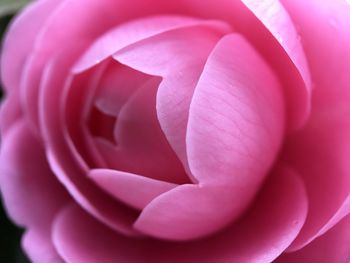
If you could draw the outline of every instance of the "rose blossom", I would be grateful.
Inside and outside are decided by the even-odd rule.
[[[334,262],[348,262],[350,258],[350,219],[349,215],[350,167],[348,160],[350,152],[350,4],[343,0],[241,0],[187,0],[171,1],[149,0],[39,0],[30,4],[12,23],[3,45],[1,71],[6,96],[1,109],[1,131],[0,180],[1,190],[8,213],[17,224],[26,228],[22,245],[33,262]]]

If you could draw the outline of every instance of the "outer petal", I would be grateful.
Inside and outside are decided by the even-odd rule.
[[[6,99],[2,103],[0,109],[0,127],[1,135],[4,136],[11,128],[21,117],[22,113],[21,111],[19,98],[18,96],[18,92],[15,91],[10,94],[12,95],[8,95]]]
[[[272,262],[293,240],[302,226],[306,215],[307,207],[306,195],[302,183],[295,173],[285,168],[279,168],[268,180],[264,186],[263,190],[257,197],[257,201],[248,213],[236,224],[207,239],[183,243],[176,243],[149,239],[143,240],[131,239],[120,236],[92,218],[75,205],[63,210],[56,221],[53,233],[54,243],[62,258],[69,262],[136,262],[167,262],[171,263],[182,262],[186,263],[199,262],[207,263],[218,262],[223,263],[240,262],[244,263],[259,262]]]
[[[23,120],[15,123],[2,139],[3,139],[0,157],[0,179],[1,191],[5,205],[12,219],[18,224],[31,229],[26,232],[23,242],[24,248],[33,262],[62,262],[52,245],[50,233],[52,221],[55,215],[69,199],[67,194],[64,189],[58,182],[48,166],[44,150],[40,141],[35,137],[31,133],[27,123]]]
[[[345,1],[338,0],[332,1],[321,1],[313,0],[304,2],[284,0],[282,2],[299,28],[302,41],[309,63],[315,88],[313,92],[313,102],[310,122],[304,130],[291,137],[287,146],[285,159],[294,165],[297,170],[303,175],[310,198],[310,212],[304,228],[292,247],[292,249],[300,248],[325,232],[349,212],[349,199],[350,187],[348,158],[350,151],[349,135],[350,129],[350,90],[349,86],[350,80],[350,5]]]
[[[314,117],[305,128],[288,139],[284,152],[283,158],[297,170],[301,173],[305,182],[310,200],[310,205],[308,217],[305,226],[293,245],[291,249],[297,249],[310,242],[316,237],[320,235],[331,227],[345,215],[350,211],[349,207],[346,203],[350,197],[350,181],[349,177],[350,169],[349,165],[350,147],[349,135],[350,131],[350,109],[345,111],[333,109],[331,111],[322,115],[318,114],[318,118]]]
[[[305,123],[309,114],[310,110],[311,80],[308,67],[298,33],[289,15],[282,4],[277,0],[264,0],[260,1],[250,0],[241,0],[257,17],[275,37],[288,55],[298,72],[300,76],[294,76],[295,80],[290,80],[287,87],[285,100],[287,100],[289,120],[289,126],[300,128]],[[276,71],[284,76],[289,74],[285,71],[289,69],[284,68],[282,72]],[[275,57],[273,56],[274,49],[269,55],[271,57]],[[302,84],[297,81],[301,81],[297,78],[301,76]],[[300,88],[300,85],[304,85],[305,88]]]
[[[115,228],[127,234],[135,234],[130,227],[135,218],[135,211],[115,201],[102,191],[86,177],[88,170],[77,163],[72,152],[66,142],[64,137],[65,129],[65,123],[62,123],[61,100],[57,99],[65,86],[63,79],[70,61],[70,57],[66,51],[65,56],[58,56],[58,58],[53,58],[51,62],[47,66],[45,70],[45,77],[42,82],[43,87],[41,97],[41,118],[44,135],[46,142],[47,155],[50,166],[59,180],[78,203],[88,211],[104,222]],[[74,54],[75,50],[69,50]]]
[[[24,120],[16,123],[3,139],[0,158],[0,168],[1,166],[0,180],[1,190],[7,210],[12,218],[19,224],[26,227],[37,226],[42,224],[44,225],[51,221],[54,215],[67,200],[67,194],[62,187],[56,180],[47,163],[44,150],[42,145],[28,130],[28,125]]]
[[[84,263],[91,263],[102,262],[107,263],[126,262],[135,263],[142,262],[145,260],[139,252],[139,247],[133,245],[137,245],[138,239],[129,239],[113,231],[94,219],[82,209],[74,204],[72,204],[61,211],[60,215],[56,219],[53,229],[53,242],[58,252],[65,262]]]
[[[25,233],[22,241],[22,245],[32,262],[39,263],[65,263],[62,259],[57,253],[56,249],[53,245],[52,239],[51,238],[51,222],[47,222],[50,224],[44,225],[39,226],[41,227],[31,228]]]
[[[44,0],[33,2],[25,10],[19,14],[10,27],[3,44],[1,62],[1,78],[6,89],[10,92],[18,91],[19,86],[24,65],[29,54],[34,45],[35,40],[38,35],[38,33],[49,17],[58,5],[60,1]]]
[[[247,39],[269,63],[277,73],[282,83],[282,86],[287,104],[288,128],[293,129],[300,127],[307,119],[309,113],[311,100],[310,93],[311,86],[310,79],[307,68],[304,67],[305,58],[300,46],[300,39],[296,33],[295,27],[287,13],[278,1],[253,1],[211,0],[203,2],[202,0],[180,0],[175,2],[181,12],[188,13],[193,16],[197,16],[205,18],[218,19],[230,23],[236,32],[242,33]],[[289,46],[288,41],[279,41],[283,38],[287,39],[296,46]],[[259,5],[262,7],[269,7],[263,12],[265,8],[256,9]],[[297,64],[293,63],[295,61],[299,62]],[[290,53],[293,58],[291,61]],[[258,18],[254,15],[258,15]]]
[[[348,215],[334,227],[322,236],[316,239],[311,243],[299,251],[291,253],[284,253],[281,257],[276,260],[276,263],[291,263],[300,262],[311,263],[315,262],[322,263],[345,263],[350,261],[350,215]]]

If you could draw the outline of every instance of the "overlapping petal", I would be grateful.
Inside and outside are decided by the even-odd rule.
[[[189,112],[189,120],[186,139],[188,154],[189,167],[194,177],[198,180],[198,184],[192,185],[182,185],[158,197],[145,208],[136,222],[135,227],[142,232],[158,237],[174,239],[189,239],[205,235],[218,230],[240,215],[251,201],[257,190],[272,164],[279,148],[283,133],[284,121],[282,97],[279,90],[278,83],[269,69],[244,39],[236,34],[231,34],[221,39],[209,57],[194,93]],[[204,216],[207,220],[201,221]],[[213,210],[218,212],[213,214]]]
[[[310,198],[310,212],[305,225],[300,235],[294,243],[291,249],[296,249],[304,246],[336,224],[340,219],[350,212],[348,204],[350,189],[348,157],[349,153],[349,118],[350,109],[349,105],[350,95],[348,70],[350,66],[350,5],[344,1],[310,1],[303,3],[296,1],[282,1],[297,26],[300,30],[300,34],[310,67],[314,86],[311,116],[308,125],[301,131],[288,139],[285,159],[292,164],[298,170],[305,180]],[[314,10],[311,14],[307,10]]]
[[[316,239],[311,243],[305,247],[300,250],[296,251],[292,253],[285,253],[280,257],[276,261],[276,263],[288,263],[303,262],[336,263],[340,263],[349,262],[350,258],[349,243],[350,245],[350,217],[349,215],[344,218],[335,226],[322,236],[321,236]]]
[[[143,240],[130,239],[115,233],[91,217],[77,206],[69,206],[61,212],[54,225],[53,237],[55,246],[62,258],[69,262],[170,262],[202,262],[206,263],[217,262],[240,262],[244,263],[255,262],[270,262],[283,252],[297,235],[305,219],[307,210],[307,199],[303,183],[294,172],[282,166],[269,178],[250,211],[239,220],[236,224],[209,238],[190,242],[177,243],[148,239]],[[100,238],[90,238],[96,235]]]

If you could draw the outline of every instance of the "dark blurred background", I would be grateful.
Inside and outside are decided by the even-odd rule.
[[[17,227],[11,222],[7,216],[6,212],[3,205],[1,195],[0,196],[0,263],[29,263],[29,261],[26,257],[21,249],[21,245],[20,240],[23,233],[23,230]],[[26,1],[22,0],[0,0],[0,35],[2,40],[4,33],[15,12],[17,11],[24,5]],[[2,89],[0,89],[0,97],[3,97]]]

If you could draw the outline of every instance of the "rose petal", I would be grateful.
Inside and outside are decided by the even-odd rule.
[[[46,222],[50,222],[55,213],[67,202],[68,198],[66,192],[56,180],[49,167],[46,160],[44,149],[41,142],[30,132],[28,132],[28,124],[24,121],[20,121],[15,124],[3,138],[0,159],[0,165],[1,169],[0,178],[1,191],[3,196],[5,205],[11,217],[17,224],[28,227],[42,225],[46,224]]]
[[[58,255],[56,250],[52,243],[51,236],[51,229],[46,229],[43,225],[39,228],[31,229],[26,232],[23,237],[22,241],[22,245],[28,256],[32,262],[39,263],[48,263],[46,262],[55,263],[64,263],[63,259]]]
[[[188,27],[201,26],[206,26],[215,27],[222,31],[226,31],[230,29],[225,23],[218,21],[207,21],[189,17],[168,15],[169,16],[158,16],[139,19],[134,20],[128,23],[123,24],[108,32],[96,41],[73,68],[73,72],[78,73],[91,67],[104,60],[118,51],[130,45],[149,38],[166,32]]]
[[[186,185],[180,186],[160,196],[150,203],[142,212],[135,225],[138,230],[157,237],[175,239],[190,239],[208,234],[221,228],[240,215],[251,201],[272,163],[279,148],[283,129],[283,115],[282,100],[278,88],[278,84],[266,65],[244,39],[234,34],[230,34],[221,39],[210,56],[198,83],[192,100],[189,117],[187,137],[187,143],[189,166],[195,178],[199,181],[199,185]],[[249,66],[254,64],[254,70]]]
[[[106,164],[93,143],[92,133],[89,129],[89,118],[94,109],[93,103],[96,90],[104,72],[109,63],[107,61],[94,68],[78,75],[69,77],[64,85],[60,106],[62,107],[62,112],[64,123],[62,123],[60,128],[62,129],[64,138],[73,156],[74,160],[83,170],[87,170],[91,167],[106,167]],[[95,131],[98,128],[96,123],[93,124]]]
[[[281,82],[287,104],[288,126],[289,130],[299,128],[307,118],[309,113],[311,100],[310,87],[308,82],[310,78],[307,73],[307,69],[298,65],[299,69],[305,70],[305,72],[300,72],[285,50],[287,42],[283,42],[283,45],[279,44],[277,40],[270,32],[274,32],[275,37],[283,32],[275,32],[280,29],[277,24],[271,23],[273,19],[266,13],[261,13],[263,16],[257,18],[253,12],[258,13],[253,7],[249,10],[250,5],[256,3],[256,6],[264,6],[267,1],[251,1],[248,6],[248,2],[227,0],[207,1],[205,3],[201,0],[180,0],[176,2],[182,12],[207,19],[218,19],[228,23],[239,33],[245,36],[250,43],[252,43],[259,52],[269,63],[276,72]],[[281,6],[278,1],[273,1],[271,10],[276,10],[276,6],[281,12],[276,13],[277,20],[284,23],[285,21],[287,27],[281,29],[292,32],[295,37],[295,26]],[[304,60],[302,52],[294,52],[294,47],[290,47],[292,57],[300,57],[300,62]],[[292,39],[292,43],[296,43],[295,49],[300,51],[300,43]],[[303,75],[307,82],[305,83],[302,77]],[[297,40],[301,38],[296,37]]]
[[[348,215],[334,227],[325,234],[316,239],[310,244],[298,251],[291,253],[285,253],[281,255],[281,257],[276,260],[276,263],[289,263],[300,262],[337,263],[342,263],[349,262],[350,258],[350,250],[349,246],[350,242],[350,215]]]
[[[143,240],[126,238],[111,231],[102,224],[92,218],[77,206],[72,206],[64,209],[56,220],[53,232],[54,243],[60,255],[68,262],[187,262],[201,262],[205,263],[214,262],[248,262],[270,262],[283,252],[296,236],[305,219],[307,210],[307,197],[301,181],[296,174],[288,169],[281,167],[267,181],[262,191],[257,197],[257,201],[249,212],[235,225],[209,238],[185,243],[176,243],[149,239]]]
[[[302,247],[327,230],[349,212],[348,204],[350,188],[348,157],[350,148],[348,136],[349,132],[350,116],[349,106],[350,96],[349,82],[350,54],[350,5],[344,1],[339,0],[331,1],[321,1],[313,0],[305,2],[291,1],[284,0],[283,3],[300,29],[300,33],[309,63],[315,88],[313,92],[313,101],[310,124],[304,130],[291,138],[287,150],[286,160],[295,166],[304,178],[310,198],[310,212],[304,228],[291,249],[294,250]],[[302,158],[307,158],[307,162]]]
[[[6,97],[6,98],[2,103],[0,109],[0,127],[1,135],[4,136],[11,128],[21,117],[22,113],[21,111],[19,98],[18,94],[19,93],[15,91]]]
[[[132,246],[133,242],[137,242],[139,239],[129,239],[113,231],[94,219],[77,205],[72,204],[61,211],[54,224],[52,233],[54,245],[60,256],[67,262],[80,262],[89,263],[102,262],[106,263],[125,262],[142,262],[143,259],[140,253],[138,253],[138,247]]]
[[[276,0],[264,0],[262,1],[248,0],[241,1],[248,7],[275,37],[288,55],[300,75],[301,79],[303,83],[298,82],[298,78],[296,75],[294,80],[288,85],[286,98],[287,104],[290,106],[287,112],[290,118],[291,123],[287,124],[297,128],[301,127],[306,121],[310,111],[310,106],[311,87],[312,85],[307,63],[302,45],[300,41],[300,37],[292,20],[282,4]],[[274,57],[271,53],[275,51],[271,49],[269,57]],[[302,85],[306,88],[298,88]]]
[[[60,1],[43,0],[30,3],[13,21],[9,29],[2,46],[1,69],[1,77],[5,89],[9,92],[13,92],[19,88],[23,66],[33,46],[38,33],[42,28],[42,26],[49,18],[51,14],[57,7],[60,3]],[[17,40],[21,39],[21,41]]]
[[[75,53],[71,52],[69,56],[70,62],[66,70],[68,72],[71,65],[76,62],[86,48],[99,36],[112,27],[128,18],[134,17],[141,12],[154,12],[158,9],[149,5],[143,1],[135,1],[139,9],[135,10],[129,2],[110,0],[99,1],[91,0],[85,0],[83,5],[77,1],[66,0],[59,1],[60,5],[55,11],[50,14],[50,18],[46,22],[36,36],[34,49],[30,53],[30,59],[25,66],[25,75],[21,84],[22,96],[26,110],[26,112],[36,128],[39,122],[38,111],[38,95],[41,77],[47,61],[64,47],[68,50],[75,50]],[[100,20],[101,15],[105,18]],[[99,23],[94,22],[99,20]],[[32,15],[29,16],[33,19]]]
[[[188,167],[185,140],[189,108],[194,89],[204,66],[207,57],[223,33],[218,31],[216,22],[211,21],[207,22],[203,21],[201,25],[170,31],[139,42],[119,51],[113,57],[122,63],[148,74],[162,76],[163,80],[160,85],[157,95],[157,113],[160,124],[170,144],[179,157],[187,173],[191,176],[191,173]]]
[[[350,170],[348,158],[350,154],[350,144],[349,140],[350,124],[350,110],[345,111],[341,111],[337,109],[333,109],[326,113],[312,118],[308,125],[301,131],[290,137],[287,142],[284,152],[283,158],[297,170],[301,173],[305,182],[310,200],[310,204],[308,217],[302,231],[291,248],[293,250],[301,248],[323,233],[332,226],[350,211],[350,206],[345,204],[349,198],[350,186],[349,174]]]
[[[93,179],[101,188],[105,190],[113,196],[140,210],[142,209],[157,196],[174,188],[177,184],[174,184],[145,177],[140,175],[129,173],[114,170],[102,169],[94,169],[89,172],[89,177]]]
[[[101,78],[98,88],[96,88],[95,100],[95,104],[98,109],[104,113],[113,116],[117,117],[122,107],[127,101],[132,94],[146,82],[153,77],[142,73],[131,68],[120,64],[113,61],[108,67]]]
[[[63,80],[70,61],[69,51],[74,54],[75,50],[65,51],[65,56],[54,57],[46,67],[42,83],[40,105],[41,120],[49,164],[54,173],[67,190],[79,204],[92,214],[113,228],[130,235],[137,234],[130,227],[135,218],[136,214],[133,210],[114,200],[102,191],[86,177],[87,169],[77,163],[75,158],[64,138],[65,126],[62,122],[62,114],[60,110],[61,101],[57,99],[65,84]]]
[[[112,164],[114,169],[120,170],[143,175],[152,178],[169,182],[180,183],[188,182],[189,180],[182,168],[181,164],[169,145],[159,125],[157,118],[155,104],[156,106],[156,94],[159,82],[159,78],[153,78],[148,81],[133,94],[122,108],[119,114],[114,133],[115,140],[118,144],[111,158],[108,158],[107,163]]]

